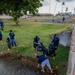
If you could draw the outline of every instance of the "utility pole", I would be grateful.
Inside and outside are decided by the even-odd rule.
[[[50,0],[49,7],[49,13],[51,13],[51,0]]]
[[[65,4],[65,2],[62,2],[62,14],[63,12],[63,7]]]
[[[74,8],[74,15],[75,13],[75,6]]]

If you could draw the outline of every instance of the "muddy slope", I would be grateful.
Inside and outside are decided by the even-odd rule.
[[[55,70],[53,74],[50,73],[50,69],[49,71],[47,67],[45,67],[46,72],[44,73],[43,73],[39,70],[41,70],[41,66],[38,70],[37,66],[38,62],[37,64],[37,59],[35,58],[30,57],[26,56],[26,57],[19,55],[13,56],[12,54],[6,53],[8,54],[4,54],[0,55],[0,75],[59,75],[57,71]]]

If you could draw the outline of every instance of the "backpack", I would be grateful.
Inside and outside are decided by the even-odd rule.
[[[42,51],[42,43],[40,42],[37,47],[37,51]]]
[[[42,49],[43,49],[43,54],[49,55],[48,54],[48,50],[44,45]]]

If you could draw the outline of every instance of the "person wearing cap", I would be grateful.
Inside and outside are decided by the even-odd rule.
[[[11,41],[9,37],[7,37],[6,42],[7,42],[8,50],[8,52],[11,48]]]

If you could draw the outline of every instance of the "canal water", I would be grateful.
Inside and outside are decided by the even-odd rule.
[[[27,67],[28,66],[24,64],[24,66],[21,62],[15,61],[11,61],[1,58],[0,59],[0,75],[37,75],[35,71]]]

